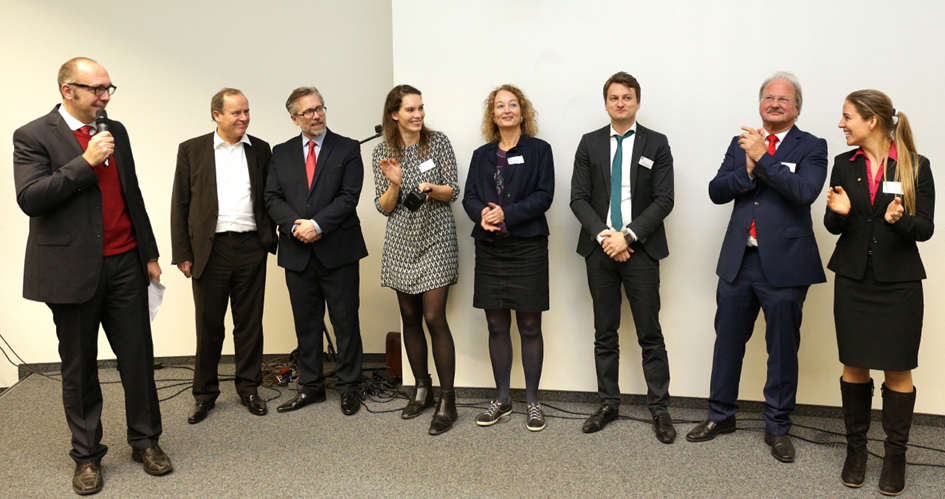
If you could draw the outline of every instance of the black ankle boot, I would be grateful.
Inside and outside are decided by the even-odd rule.
[[[441,397],[436,411],[433,417],[429,430],[429,435],[438,435],[444,433],[452,428],[453,424],[458,418],[455,402],[455,391],[452,390],[448,391],[441,391]]]
[[[413,395],[408,403],[404,408],[401,415],[402,419],[411,419],[420,416],[426,408],[433,407],[434,403],[434,396],[432,390],[432,381],[430,375],[426,375],[425,377],[416,379],[416,384]]]
[[[901,494],[905,487],[906,452],[913,417],[916,394],[916,388],[910,393],[894,392],[883,385],[882,389],[883,405],[882,424],[887,437],[884,444],[885,454],[879,484],[879,490],[883,495],[892,496]]]
[[[867,383],[849,383],[840,378],[843,414],[846,429],[847,445],[847,453],[841,476],[842,483],[849,487],[858,488],[864,484],[868,457],[867,442],[867,434],[870,427],[871,403],[874,385],[872,379]]]

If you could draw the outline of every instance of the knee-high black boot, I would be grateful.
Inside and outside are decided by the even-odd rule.
[[[458,416],[455,401],[455,391],[441,391],[441,396],[438,407],[433,417],[429,430],[429,435],[438,435],[444,433],[452,428],[453,423],[457,420]]]
[[[432,389],[432,381],[430,375],[426,375],[425,377],[416,379],[416,384],[412,398],[404,408],[401,415],[402,419],[411,419],[417,417],[423,413],[426,408],[433,407],[434,403],[434,395]]]
[[[882,470],[879,482],[879,490],[883,495],[892,496],[901,494],[905,487],[906,452],[913,417],[916,394],[916,388],[910,393],[897,392],[887,388],[884,383],[882,388],[883,406],[882,421],[884,430],[886,434],[885,446],[885,453]]]
[[[860,487],[864,484],[868,457],[867,442],[867,434],[870,427],[871,403],[874,385],[872,379],[867,383],[847,383],[841,377],[840,381],[844,422],[846,427],[847,447],[847,453],[841,476],[841,480],[844,485],[855,488]]]

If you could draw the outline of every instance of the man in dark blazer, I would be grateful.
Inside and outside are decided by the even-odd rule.
[[[266,402],[258,396],[257,389],[261,382],[264,295],[268,253],[276,253],[275,227],[265,208],[263,196],[271,151],[268,143],[245,133],[250,121],[248,101],[238,89],[224,88],[211,98],[211,116],[217,125],[216,131],[180,143],[173,187],[171,215],[172,261],[187,278],[192,278],[195,307],[197,347],[192,392],[196,402],[188,413],[188,422],[195,425],[204,419],[220,394],[218,369],[225,333],[224,321],[229,301],[232,305],[233,335],[235,351],[235,386],[241,402],[255,416],[267,415]]]
[[[593,303],[595,332],[595,359],[601,405],[586,421],[582,429],[585,433],[597,432],[618,417],[621,394],[618,384],[621,284],[627,294],[642,355],[643,372],[647,385],[647,402],[653,418],[653,427],[658,441],[671,444],[677,435],[668,412],[670,377],[668,359],[660,323],[659,261],[669,255],[663,221],[672,210],[674,203],[673,161],[667,137],[636,123],[636,113],[640,106],[640,86],[636,79],[627,73],[618,72],[603,85],[605,107],[611,119],[610,125],[584,135],[577,149],[573,170],[570,207],[582,225],[578,240],[577,252],[585,258],[589,285]]]
[[[689,432],[687,440],[697,442],[712,440],[717,434],[735,432],[738,390],[745,348],[760,310],[765,312],[768,364],[763,415],[766,427],[765,440],[775,458],[783,462],[794,462],[795,450],[788,434],[791,427],[790,415],[795,406],[802,307],[809,285],[826,281],[812,226],[810,206],[820,193],[826,177],[827,149],[825,141],[798,129],[794,124],[802,107],[802,91],[796,78],[789,73],[777,73],[763,83],[759,92],[760,113],[765,129],[742,128],[745,132],[732,140],[718,173],[709,185],[709,194],[715,204],[735,203],[723,243],[717,269],[719,280],[717,292],[716,337],[710,386],[708,419]]]
[[[331,132],[326,125],[326,110],[322,96],[315,87],[300,87],[291,93],[285,104],[292,122],[300,127],[302,134],[274,147],[265,195],[266,205],[279,230],[278,263],[285,271],[299,345],[300,391],[295,397],[277,408],[278,412],[289,412],[326,399],[322,359],[324,319],[326,303],[338,346],[335,388],[340,392],[342,413],[354,415],[361,408],[357,389],[362,380],[362,347],[359,318],[359,260],[368,255],[356,210],[363,182],[363,165],[358,142]]]
[[[76,464],[72,485],[76,494],[93,494],[103,487],[101,461],[108,448],[102,444],[101,412],[103,403],[96,360],[98,331],[101,325],[118,360],[124,394],[128,441],[135,461],[144,463],[144,471],[156,476],[172,471],[172,464],[157,442],[163,430],[153,371],[153,353],[148,304],[148,287],[151,279],[159,280],[158,250],[139,187],[127,131],[121,123],[106,119],[108,130],[95,133],[96,111],[105,109],[115,89],[105,68],[89,58],[74,58],[62,65],[57,78],[63,102],[48,114],[14,131],[14,170],[18,204],[31,219],[25,259],[24,298],[47,303],[55,321],[62,367],[62,394],[66,417],[73,438],[70,455]]]

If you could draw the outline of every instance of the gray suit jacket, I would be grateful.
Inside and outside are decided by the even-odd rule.
[[[91,299],[99,283],[103,261],[103,237],[102,198],[96,174],[83,157],[82,147],[59,113],[57,104],[50,113],[16,130],[14,134],[14,173],[18,204],[30,218],[30,230],[27,243],[24,279],[24,297],[31,300],[60,304],[82,303]],[[160,256],[139,187],[127,131],[121,123],[108,119],[109,130],[115,138],[114,155],[127,208],[133,223],[139,257],[145,279],[141,285],[148,285],[147,262]]]

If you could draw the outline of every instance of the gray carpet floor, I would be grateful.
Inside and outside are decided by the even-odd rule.
[[[431,411],[414,420],[400,420],[399,412],[371,413],[365,408],[350,418],[340,414],[338,393],[329,390],[329,401],[286,414],[277,414],[274,407],[292,395],[286,390],[268,405],[272,413],[264,417],[251,416],[240,404],[231,383],[224,383],[221,397],[207,419],[198,425],[188,425],[185,418],[192,401],[188,391],[162,403],[165,433],[160,443],[173,460],[175,472],[161,477],[148,477],[132,459],[124,437],[123,397],[119,384],[104,384],[104,442],[110,449],[104,460],[105,488],[96,498],[387,497],[433,498],[647,497],[880,498],[876,488],[882,460],[870,457],[866,487],[857,490],[844,487],[838,479],[845,450],[840,446],[820,445],[795,439],[797,462],[782,464],[770,457],[757,414],[740,413],[739,431],[705,443],[686,443],[684,434],[704,415],[701,409],[671,408],[680,436],[672,446],[657,442],[650,425],[624,417],[597,434],[581,434],[582,417],[546,407],[548,425],[544,432],[527,432],[520,412],[494,426],[480,429],[473,421],[486,400],[463,398],[455,428],[437,438],[426,435]],[[74,465],[68,456],[70,436],[64,420],[59,383],[34,374],[0,395],[0,444],[6,451],[0,461],[0,498],[40,498],[73,497],[70,482]],[[905,498],[945,498],[945,468],[909,466]],[[911,443],[945,449],[945,427],[913,426]],[[795,423],[842,432],[842,420],[796,416]],[[914,448],[909,453],[910,462],[945,464],[945,454]],[[583,414],[592,412],[594,404],[550,401],[551,406]],[[171,367],[156,372],[159,380],[188,379],[192,372]],[[403,399],[386,404],[365,402],[372,411],[400,410]],[[624,405],[622,416],[647,418],[645,407]],[[795,427],[792,434],[812,439],[822,438],[821,432]],[[101,381],[116,381],[115,369],[101,369]],[[171,396],[187,384],[161,390],[161,397]],[[869,436],[882,438],[879,422],[875,422]],[[869,449],[882,455],[882,443],[872,442]],[[176,385],[176,381],[159,381],[159,386]],[[266,399],[277,393],[260,390]]]

